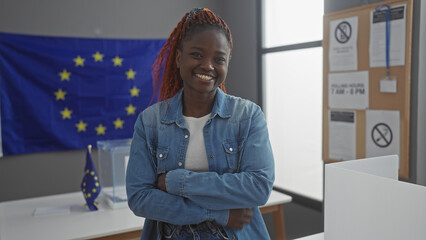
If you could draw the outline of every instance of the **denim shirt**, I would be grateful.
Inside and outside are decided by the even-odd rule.
[[[141,239],[159,239],[157,235],[157,222],[161,221],[179,225],[194,224],[209,220],[222,224],[230,239],[270,239],[258,207],[266,203],[272,189],[274,178],[274,161],[265,119],[260,107],[250,101],[225,94],[218,87],[212,112],[203,129],[204,141],[208,162],[209,172],[193,172],[185,169],[185,157],[189,141],[190,134],[184,119],[182,101],[183,89],[170,99],[154,104],[141,112],[135,124],[134,133],[127,170],[126,183],[129,207],[136,215],[146,218]],[[244,208],[253,208],[253,215],[250,224],[244,225],[243,230],[236,230],[226,227],[229,215],[229,209]],[[166,178],[167,193],[156,188],[157,177],[163,173],[167,173]]]

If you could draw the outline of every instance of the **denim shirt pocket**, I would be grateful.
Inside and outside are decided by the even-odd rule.
[[[166,171],[166,162],[168,155],[169,151],[169,147],[162,146],[155,147],[157,148],[153,150],[153,154],[157,164],[157,174],[165,173]]]
[[[226,158],[230,172],[234,172],[238,170],[239,154],[241,146],[242,140],[226,140],[223,142],[223,146],[226,156]]]

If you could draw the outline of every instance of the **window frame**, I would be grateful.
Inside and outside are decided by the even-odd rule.
[[[258,93],[258,103],[265,113],[268,109],[265,105],[265,89],[264,58],[263,58],[266,54],[273,53],[288,51],[305,49],[310,48],[322,47],[322,40],[312,41],[273,47],[264,47],[264,31],[263,26],[264,18],[263,14],[264,10],[264,0],[256,0],[256,8],[257,10],[256,15],[258,16],[256,25],[258,33],[257,36],[257,65]],[[274,186],[274,189],[289,195],[293,197],[293,201],[306,205],[318,210],[322,210],[322,207],[324,199],[321,201],[296,193],[290,191],[282,188]],[[323,186],[324,184],[324,173],[323,175]],[[324,172],[324,164],[323,166],[323,174]],[[324,193],[324,187],[323,189],[323,195]]]

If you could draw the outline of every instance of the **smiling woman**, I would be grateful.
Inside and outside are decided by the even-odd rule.
[[[206,8],[202,9],[196,8],[185,15],[175,28],[161,51],[154,65],[153,79],[154,87],[154,95],[159,91],[159,100],[164,100],[171,97],[179,91],[184,86],[176,63],[178,50],[182,50],[183,46],[182,46],[185,41],[190,39],[194,34],[207,29],[215,29],[218,31],[223,33],[227,40],[229,47],[229,51],[232,51],[233,44],[230,30],[225,21]],[[222,83],[220,87],[225,93],[225,85]],[[161,84],[161,90],[160,87],[160,82]]]
[[[274,162],[265,119],[260,107],[249,101],[225,93],[225,81],[233,45],[231,33],[226,23],[210,10],[197,8],[186,14],[178,24],[162,49],[154,65],[154,77],[155,95],[158,91],[160,101],[146,109],[140,114],[136,122],[127,170],[126,183],[129,206],[135,214],[146,218],[141,239],[270,239],[258,207],[265,204],[272,189],[274,178]]]
[[[210,113],[212,106],[204,103],[212,103],[215,96],[217,87],[224,82],[227,74],[230,54],[230,47],[224,34],[214,28],[210,28],[182,41],[181,48],[177,51],[176,62],[183,84],[185,90],[184,95],[184,105],[183,112],[185,116],[200,117]],[[186,103],[199,102],[203,108],[198,107],[194,108],[191,104]]]

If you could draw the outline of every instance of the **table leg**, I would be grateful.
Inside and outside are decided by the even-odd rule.
[[[276,239],[279,240],[284,240],[286,239],[285,228],[284,220],[283,207],[284,206],[280,205],[278,206],[278,210],[273,213],[274,224]]]
[[[271,213],[273,214],[274,227],[275,231],[276,240],[285,240],[286,238],[284,220],[283,206],[284,205],[281,204],[277,205],[269,206],[265,207],[261,207],[260,210],[262,214]]]

